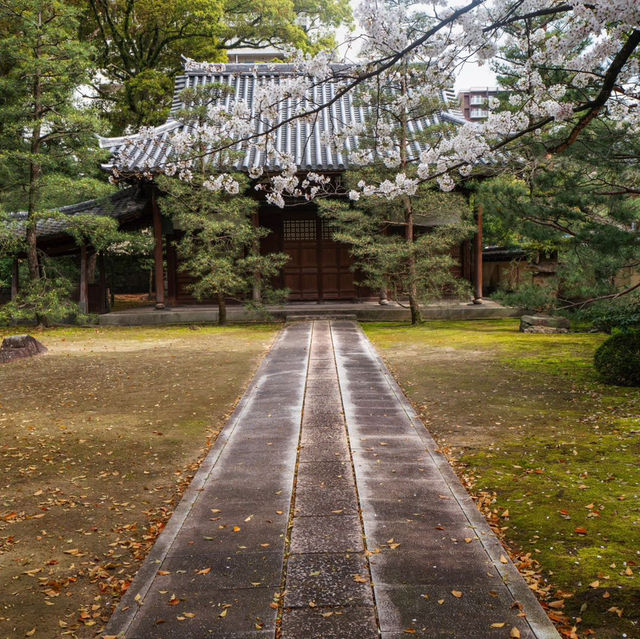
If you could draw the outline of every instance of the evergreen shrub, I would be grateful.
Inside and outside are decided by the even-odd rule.
[[[632,332],[620,332],[609,337],[596,351],[594,358],[594,364],[604,381],[611,384],[626,386],[640,386],[640,332],[634,331]]]

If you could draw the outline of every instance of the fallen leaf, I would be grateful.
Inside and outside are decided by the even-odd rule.
[[[172,594],[172,595],[169,601],[168,600],[168,605],[170,605],[174,606],[179,604],[180,603],[180,599],[175,596],[175,594]]]
[[[368,579],[362,576],[362,575],[357,574],[353,576],[354,581],[358,583],[368,583]]]
[[[196,574],[201,575],[206,575],[210,573],[211,572],[211,568],[209,567],[207,568],[201,569],[196,571]]]
[[[465,543],[472,543],[473,539],[468,537],[464,539]]]
[[[553,601],[548,604],[550,608],[556,609],[560,609],[564,608],[565,604],[565,600],[556,600],[554,601]]]
[[[508,560],[507,558],[504,554],[500,556],[500,562],[503,564],[508,564]]]
[[[493,628],[502,628],[505,626],[505,622],[501,622],[499,623],[492,623],[490,627]]]
[[[518,628],[513,626],[510,632],[510,638],[515,639],[519,639],[521,636],[521,634]]]
[[[238,526],[234,526],[233,528],[233,532],[235,533],[240,532],[241,528]]]
[[[188,618],[194,618],[196,616],[195,613],[188,612],[184,612],[183,615]]]
[[[586,528],[582,527],[579,527],[575,529],[575,533],[580,535],[584,535],[588,534],[588,532]]]
[[[228,610],[228,608],[226,608],[217,616],[220,618],[225,618],[227,614]]]
[[[601,583],[597,580],[592,582],[588,585],[592,588],[598,588],[600,584]]]
[[[454,597],[459,598],[461,598],[463,595],[462,591],[452,590],[451,593]]]
[[[445,600],[444,599],[440,599],[439,601],[438,599],[438,604],[440,605],[444,604]]]
[[[158,575],[162,576],[166,576],[171,574],[170,571],[160,570],[158,571]]]
[[[25,635],[26,636],[34,636],[36,632],[36,628],[35,627],[31,630],[26,632]]]

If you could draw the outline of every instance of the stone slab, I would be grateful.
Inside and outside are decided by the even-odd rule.
[[[360,607],[333,608],[327,609],[310,608],[302,609],[297,608],[284,611],[282,626],[282,639],[378,639],[379,635],[373,607],[364,606]],[[330,612],[332,616],[325,616]]]
[[[315,553],[311,554],[291,554],[288,560],[286,590],[284,603],[286,608],[297,607],[308,607],[310,602],[321,607],[355,605],[373,605],[372,592],[368,574],[368,563],[362,553]]]
[[[291,540],[291,553],[297,553],[358,552],[364,550],[359,517],[350,515],[333,515],[331,516],[322,516],[300,517],[296,518]]]

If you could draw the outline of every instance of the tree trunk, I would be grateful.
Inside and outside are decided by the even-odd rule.
[[[478,304],[482,303],[483,291],[483,206],[479,204],[476,210],[476,216],[477,228],[474,240],[474,256],[475,260],[474,277],[474,304]]]
[[[417,271],[413,243],[414,245],[414,216],[410,198],[404,198],[405,206],[405,238],[407,243],[408,257],[408,271],[409,275],[408,290],[409,302],[411,314],[411,322],[413,326],[422,323],[422,318],[419,303],[417,280]]]
[[[155,191],[151,193],[154,237],[154,269],[156,309],[161,310],[165,308],[164,279],[163,252],[163,243],[162,220],[159,208],[158,208]]]
[[[222,326],[226,325],[227,321],[226,301],[223,293],[218,293],[218,310],[219,314],[218,319],[218,325]]]
[[[411,314],[411,325],[421,324],[422,320],[419,304],[416,261],[414,249],[414,216],[412,202],[409,196],[405,195],[403,199],[405,210],[405,237],[407,245],[408,255],[408,272],[409,276],[408,289],[409,302]],[[408,115],[405,107],[402,113],[401,127],[400,152],[402,169],[406,172],[408,161],[407,151],[408,135]],[[407,62],[403,64],[404,73],[402,77],[401,90],[401,95],[406,95],[408,92],[407,82],[408,68]]]
[[[11,300],[15,300],[18,296],[20,287],[19,268],[19,259],[15,258],[12,265],[11,293]]]
[[[256,270],[253,275],[254,277],[252,288],[252,299],[256,304],[260,304],[262,301],[262,280],[260,271]],[[252,251],[254,255],[259,256],[260,254],[260,241],[257,235],[252,244]],[[259,220],[258,213],[255,213],[251,216],[253,228],[257,230],[259,226]]]
[[[34,124],[31,131],[30,156],[29,165],[28,205],[26,231],[27,249],[27,257],[30,280],[35,281],[40,278],[37,249],[36,221],[35,216],[39,203],[39,195],[42,167],[37,158],[41,151],[41,134],[43,113],[42,100],[42,82],[40,72],[37,70],[33,83],[33,108]],[[41,44],[39,35],[35,53],[36,58],[41,58]],[[42,12],[38,16],[39,25],[42,26]]]

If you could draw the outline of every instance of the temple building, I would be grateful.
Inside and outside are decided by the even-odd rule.
[[[155,240],[155,290],[157,307],[189,305],[199,303],[189,292],[190,276],[181,270],[174,243],[180,233],[162,213],[162,202],[152,180],[171,159],[171,137],[188,126],[175,117],[185,106],[180,98],[183,89],[215,83],[229,86],[227,102],[244,101],[251,109],[256,87],[279,83],[296,72],[289,64],[191,64],[185,65],[185,70],[176,80],[171,111],[166,123],[145,134],[144,143],[139,135],[100,139],[101,146],[111,152],[111,160],[103,167],[109,171],[116,169],[131,185],[105,201],[95,201],[67,207],[63,211],[75,215],[85,213],[110,215],[116,217],[124,229],[152,227]],[[270,230],[270,234],[261,240],[260,252],[282,252],[290,257],[276,285],[289,289],[289,301],[372,300],[382,294],[359,285],[348,246],[335,241],[312,201],[281,209],[266,202],[264,195],[257,192],[256,197],[261,198],[259,210],[254,223]],[[317,84],[308,98],[308,106],[329,103],[313,120],[294,119],[281,125],[275,137],[277,150],[294,158],[300,177],[309,171],[322,174],[337,182],[348,167],[348,151],[357,148],[357,138],[347,138],[344,150],[325,142],[323,132],[333,127],[343,128],[363,122],[367,116],[366,109],[355,104],[351,91],[336,97],[336,82],[328,82]],[[266,157],[253,145],[238,145],[234,170],[248,173],[252,167],[262,167],[267,176],[282,170],[275,156]],[[458,275],[478,284],[482,269],[481,252],[466,241],[455,250]],[[58,222],[56,228],[39,228],[39,244],[49,255],[74,251],[71,238],[64,239],[63,222]],[[421,128],[440,123],[462,124],[465,120],[455,108],[455,97],[449,91],[442,94],[442,110],[427,120],[411,122],[417,134]],[[100,312],[104,305],[91,304],[87,274],[91,258],[91,246],[81,250],[81,284],[79,294],[81,306]],[[455,222],[450,216],[434,214],[416,220],[422,233],[439,225]],[[290,97],[280,105],[280,117],[283,122],[301,105]],[[255,117],[256,134],[260,131],[262,119]],[[417,156],[422,148],[417,141],[413,150]],[[98,291],[92,297],[99,299],[105,293]],[[101,278],[102,286],[109,285]]]

